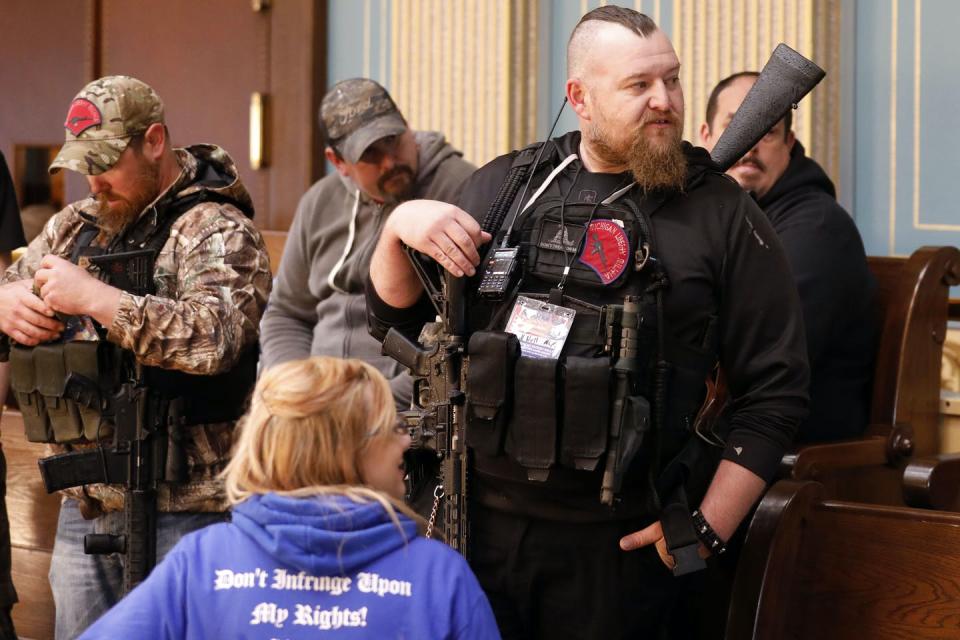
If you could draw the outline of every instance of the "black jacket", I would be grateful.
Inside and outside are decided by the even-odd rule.
[[[811,398],[810,415],[800,426],[797,442],[826,441],[854,437],[862,433],[868,423],[872,373],[879,327],[873,305],[876,293],[876,283],[867,265],[863,243],[853,220],[836,201],[834,185],[819,165],[805,155],[802,145],[796,141],[787,170],[758,203],[767,215],[783,246],[801,298],[811,372]]]
[[[719,357],[728,377],[732,397],[731,428],[723,456],[768,480],[774,475],[782,455],[793,440],[798,423],[807,415],[808,370],[799,303],[777,236],[751,198],[717,169],[703,149],[685,145],[688,162],[687,192],[669,200],[651,216],[658,250],[671,284],[664,300],[665,322],[676,339],[695,347],[701,345],[706,325],[714,315],[719,319]],[[464,187],[459,206],[481,220],[509,170],[515,153],[499,157],[476,172]],[[410,309],[393,309],[378,298],[372,286],[367,287],[371,332],[380,339],[390,325],[415,336],[415,326],[433,318],[430,305],[422,301]],[[527,502],[523,511],[551,518],[544,504],[550,500],[584,509],[589,504],[599,506],[599,485],[590,488],[585,481],[580,501],[572,487],[542,495],[537,503]],[[593,174],[580,168],[580,178],[592,179],[598,194],[612,192],[627,179],[625,175]],[[559,188],[575,197],[585,191],[567,188],[577,176],[579,161],[574,161],[558,176]],[[578,149],[580,138],[578,131],[555,139],[561,159]],[[623,299],[611,290],[609,303]],[[637,187],[628,196],[640,198]]]

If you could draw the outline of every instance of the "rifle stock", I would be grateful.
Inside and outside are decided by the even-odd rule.
[[[724,172],[741,158],[792,108],[818,84],[825,75],[825,70],[782,42],[776,48],[729,124],[712,150],[711,157]]]

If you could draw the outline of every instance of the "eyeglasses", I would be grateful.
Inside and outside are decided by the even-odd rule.
[[[381,427],[376,428],[370,431],[366,434],[365,438],[373,438],[383,433],[388,432],[394,435],[410,435],[410,427],[402,420],[398,420],[386,430]]]

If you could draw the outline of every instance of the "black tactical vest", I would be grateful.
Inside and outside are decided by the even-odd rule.
[[[468,346],[467,413],[469,442],[482,456],[506,455],[525,468],[529,481],[547,480],[555,470],[596,471],[611,465],[610,446],[616,443],[610,417],[619,414],[632,423],[634,456],[623,461],[636,483],[646,484],[675,458],[692,436],[693,420],[703,401],[706,377],[716,362],[716,347],[701,352],[674,340],[662,322],[662,296],[670,285],[656,248],[651,219],[669,196],[654,194],[646,197],[623,181],[606,176],[595,179],[574,162],[516,217],[510,244],[518,247],[523,277],[508,299],[494,305],[478,298],[471,302],[471,309],[486,308],[487,331],[475,331]],[[573,326],[558,360],[520,357],[518,345],[502,331],[517,294],[576,310]],[[627,335],[633,362],[627,394],[615,394],[618,356]],[[620,323],[625,299],[637,310],[626,333]],[[553,166],[538,168],[532,184],[539,185]]]

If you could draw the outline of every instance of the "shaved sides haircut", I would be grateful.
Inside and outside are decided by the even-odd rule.
[[[658,29],[656,23],[649,17],[632,9],[613,5],[608,5],[596,8],[585,14],[580,20],[571,34],[567,48],[568,77],[579,76],[584,53],[590,49],[591,45],[600,29],[607,24],[617,24],[622,26],[641,37],[646,37]]]

